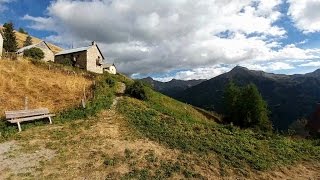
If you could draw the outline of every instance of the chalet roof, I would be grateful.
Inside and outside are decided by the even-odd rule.
[[[89,47],[83,47],[71,49],[62,51],[56,54],[57,55],[62,55],[74,53],[83,51],[87,51],[91,46],[87,46]]]
[[[21,53],[28,49],[30,49],[37,46],[38,45],[42,43],[45,43],[46,46],[51,50],[51,49],[45,41],[42,41],[36,44],[33,44],[19,49],[18,48],[17,53]]]
[[[114,64],[106,63],[105,62],[102,66],[104,67],[102,68],[108,68],[112,66],[116,66]]]
[[[104,58],[104,57],[100,49],[97,44],[95,44],[90,46],[84,47],[76,48],[62,51],[54,55],[57,55],[55,56],[70,54],[78,52],[86,51],[93,46],[96,46],[102,57],[103,60]]]

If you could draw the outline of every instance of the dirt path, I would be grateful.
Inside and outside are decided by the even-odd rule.
[[[39,149],[33,152],[30,152],[22,147],[15,141],[8,141],[10,142],[1,143],[0,146],[0,174],[4,175],[8,173],[9,172],[11,172],[16,175],[21,174],[33,172],[37,167],[39,167],[41,162],[47,161],[51,159],[56,155],[55,151],[43,148],[39,148]]]
[[[117,105],[119,100],[123,97],[124,94],[126,89],[126,85],[124,83],[120,83],[118,87],[117,92],[116,91],[117,96],[113,101],[112,106],[111,104],[111,109],[115,110],[113,109],[115,109]]]

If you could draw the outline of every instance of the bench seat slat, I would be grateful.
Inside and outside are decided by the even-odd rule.
[[[38,115],[42,115],[49,114],[49,110],[47,108],[44,108],[40,109],[29,110],[13,111],[6,111],[5,114],[7,119],[19,118],[24,117],[28,117]]]
[[[14,123],[28,121],[39,119],[42,119],[50,117],[55,116],[55,114],[49,114],[45,115],[36,116],[21,118],[11,120],[7,120],[11,123]]]

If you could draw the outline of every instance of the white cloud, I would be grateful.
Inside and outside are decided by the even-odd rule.
[[[207,67],[202,67],[189,70],[180,71],[174,74],[174,75],[157,78],[153,78],[156,80],[160,81],[165,82],[169,81],[173,79],[191,80],[194,79],[209,79],[224,73],[230,71],[231,69],[232,68],[222,66],[220,65],[213,65],[215,66]]]
[[[47,11],[46,17],[33,17],[29,15],[24,16],[25,20],[31,21],[31,28],[54,31],[57,35],[47,37],[47,39],[69,47],[72,43],[76,46],[94,40],[98,41],[105,56],[110,61],[114,61],[121,72],[128,74],[143,74],[167,72],[179,69],[192,69],[180,73],[174,76],[182,79],[212,77],[222,71],[216,64],[236,64],[245,63],[254,64],[258,69],[257,63],[268,60],[280,62],[287,59],[307,59],[319,57],[318,49],[304,50],[293,45],[282,47],[280,39],[286,37],[286,31],[274,23],[282,17],[278,7],[284,1],[280,0],[168,0],[104,0],[98,1],[58,0],[52,2]],[[280,63],[272,65],[268,69],[291,68]]]
[[[320,67],[320,61],[312,61],[314,62],[310,62],[299,65],[299,66],[304,67]]]
[[[320,1],[318,0],[288,0],[289,6],[288,15],[291,16],[291,17],[294,22],[296,27],[305,33],[320,32]]]
[[[267,66],[267,70],[268,69],[272,71],[283,70],[292,69],[295,67],[287,63],[279,62],[273,62],[275,63],[271,63]]]

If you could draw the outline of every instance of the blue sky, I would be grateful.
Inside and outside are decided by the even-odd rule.
[[[99,1],[63,0],[50,1],[46,0],[0,0],[0,24],[10,21],[14,22],[16,28],[23,27],[32,35],[38,37],[67,48],[72,44],[76,46],[83,46],[93,40],[97,40],[108,62],[114,62],[120,71],[138,78],[149,76],[165,81],[172,79],[194,79],[211,78],[229,70],[236,65],[242,65],[250,69],[263,70],[269,72],[290,74],[299,73],[305,73],[320,68],[320,0],[235,0],[228,2],[221,0],[214,1],[206,0],[200,0],[196,2],[188,0],[156,0],[152,1],[144,0],[103,0]]]

